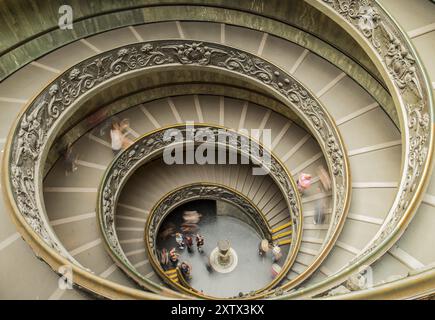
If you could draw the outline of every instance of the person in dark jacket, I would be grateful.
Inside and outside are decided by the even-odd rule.
[[[204,246],[204,237],[199,234],[196,235],[196,240],[197,248],[198,252],[202,253],[203,251],[202,247]]]
[[[193,240],[191,236],[190,235],[186,235],[188,236],[185,236],[185,244],[187,248],[187,251],[190,253],[194,252],[193,251]]]

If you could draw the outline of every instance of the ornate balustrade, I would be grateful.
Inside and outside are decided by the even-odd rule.
[[[333,206],[331,223],[323,246],[319,254],[309,268],[295,279],[289,282],[288,287],[293,286],[307,278],[327,256],[339,234],[348,211],[350,190],[348,162],[341,138],[335,125],[328,113],[313,95],[289,74],[261,58],[236,49],[221,45],[209,43],[197,43],[186,40],[168,40],[135,44],[99,54],[80,63],[62,74],[36,96],[24,109],[12,129],[6,145],[4,161],[4,191],[14,213],[14,219],[23,235],[36,251],[54,268],[66,263],[72,264],[74,269],[82,267],[64,248],[53,232],[46,217],[42,192],[43,168],[47,154],[60,128],[88,97],[101,88],[106,87],[112,83],[144,72],[149,69],[166,68],[200,68],[243,78],[280,101],[294,111],[311,131],[324,152],[333,183]],[[98,277],[81,270],[76,282],[86,288],[93,287],[92,281],[101,281]],[[120,289],[105,281],[103,288],[99,286],[92,289],[112,292]],[[419,122],[412,124],[413,128],[422,126]],[[135,296],[140,297],[140,293],[134,292]]]
[[[236,190],[224,185],[205,183],[196,183],[183,186],[172,191],[159,200],[151,210],[147,218],[145,229],[145,242],[148,256],[154,268],[159,274],[170,286],[174,286],[174,282],[166,277],[164,271],[159,265],[158,256],[156,249],[156,242],[160,226],[168,214],[181,205],[188,202],[196,200],[209,200],[224,201],[236,206],[251,220],[257,231],[264,238],[271,240],[272,234],[271,230],[266,218],[259,208],[248,198]],[[183,287],[190,287],[183,284]]]
[[[156,237],[161,224],[168,214],[177,207],[185,203],[193,201],[206,199],[211,200],[219,200],[227,202],[236,206],[250,219],[258,233],[264,238],[271,240],[272,234],[271,228],[268,223],[266,218],[259,208],[248,198],[236,190],[230,187],[213,183],[195,183],[180,187],[167,194],[157,202],[150,212],[147,218],[147,224],[145,228],[145,241],[149,243],[150,252],[156,254],[155,250],[156,246]]]
[[[279,275],[264,290],[269,288],[280,281],[287,273],[295,259],[298,252],[301,240],[302,220],[301,205],[296,185],[286,169],[277,158],[256,141],[237,132],[220,127],[202,124],[191,126],[178,125],[160,129],[139,138],[127,149],[117,156],[107,169],[100,185],[97,206],[97,215],[102,234],[110,254],[120,267],[134,280],[144,287],[152,290],[156,285],[150,285],[151,281],[139,273],[131,263],[123,251],[117,236],[115,223],[116,203],[124,185],[132,174],[141,166],[153,159],[159,157],[166,151],[187,149],[191,146],[195,147],[207,145],[220,150],[224,149],[238,154],[245,159],[249,159],[252,163],[257,164],[272,178],[281,191],[289,209],[289,218],[292,223],[292,241],[289,254]],[[164,217],[177,202],[181,202],[193,197],[206,196],[215,198],[220,196],[222,200],[227,200],[248,210],[252,217],[256,216],[255,221],[266,232],[270,233],[270,229],[261,214],[247,199],[222,187],[214,188],[200,186],[178,190],[166,197],[151,210],[145,229],[146,247],[155,270],[164,278],[164,274],[155,258],[155,239],[158,227]],[[195,292],[188,290],[176,283],[167,282],[181,291],[198,296]],[[261,160],[267,153],[270,162],[266,163]],[[195,137],[201,137],[201,142]],[[206,141],[202,140],[206,136]]]
[[[382,75],[393,97],[400,123],[403,150],[401,179],[398,188],[395,200],[382,226],[371,242],[346,266],[332,276],[317,284],[294,293],[283,295],[282,298],[289,298],[297,296],[313,296],[340,284],[353,274],[358,273],[384,254],[402,235],[417,209],[421,200],[430,177],[434,145],[434,118],[432,90],[426,74],[417,54],[406,34],[397,24],[394,20],[375,0],[307,0],[307,2],[340,24],[348,33],[354,37],[369,55]]]

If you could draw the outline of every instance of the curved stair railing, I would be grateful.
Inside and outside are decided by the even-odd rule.
[[[325,258],[335,242],[342,227],[348,210],[350,189],[348,162],[341,138],[336,127],[327,112],[312,94],[290,75],[262,59],[242,51],[211,43],[197,43],[185,40],[172,40],[130,45],[98,55],[79,64],[61,75],[32,100],[19,117],[7,141],[5,156],[5,186],[4,191],[12,207],[16,221],[35,251],[43,252],[43,258],[55,268],[65,261],[64,257],[68,258],[73,265],[78,265],[57,240],[47,221],[41,192],[42,169],[45,158],[59,128],[84,100],[88,94],[101,87],[109,85],[112,80],[119,81],[123,75],[131,75],[144,70],[161,66],[203,67],[244,77],[256,85],[268,91],[294,111],[314,134],[325,154],[333,184],[333,207],[332,220],[324,246],[313,264],[301,275],[288,284],[295,285],[308,277]],[[79,282],[83,279],[84,287],[90,286],[85,272],[82,277],[77,278]]]
[[[302,220],[301,203],[295,182],[285,167],[279,160],[259,143],[252,139],[237,132],[221,127],[202,124],[197,124],[193,126],[187,126],[179,125],[158,129],[139,138],[129,147],[115,158],[106,170],[99,189],[96,212],[102,234],[110,255],[121,268],[136,282],[147,289],[161,291],[161,288],[139,273],[124,253],[116,233],[115,218],[116,205],[123,186],[131,175],[141,166],[161,155],[165,152],[177,149],[181,150],[185,147],[211,144],[213,148],[224,148],[231,152],[235,152],[257,164],[273,179],[281,191],[287,204],[292,224],[292,240],[289,254],[280,273],[263,291],[278,283],[287,273],[296,257],[301,240],[302,226]],[[163,272],[155,258],[154,243],[158,226],[165,214],[169,213],[166,206],[159,206],[160,202],[150,213],[145,227],[146,247],[155,270],[164,278]],[[178,199],[179,194],[175,192],[172,197],[167,197],[163,199],[166,205],[172,201]],[[170,283],[183,292],[185,288],[177,283]],[[186,293],[195,295],[200,298],[207,297],[202,294],[198,296],[195,292],[188,290]],[[261,157],[267,155],[270,163],[262,162]],[[257,223],[265,224],[263,219],[257,219]],[[240,199],[231,199],[236,203],[240,203]],[[200,142],[193,135],[200,135]],[[200,188],[199,191],[204,192],[209,189]],[[207,137],[206,142],[202,141],[203,137]],[[220,196],[228,195],[227,191]],[[270,234],[268,226],[264,226],[267,230]],[[221,140],[222,135],[225,139]],[[244,200],[245,207],[247,202]]]
[[[266,218],[259,208],[248,198],[233,188],[223,185],[215,183],[203,183],[199,182],[176,188],[159,200],[153,207],[148,215],[145,230],[145,241],[149,243],[149,252],[156,254],[156,237],[161,224],[167,215],[177,207],[185,203],[201,199],[216,200],[221,200],[234,205],[240,209],[250,219],[258,233],[265,239],[272,240],[272,230]]]
[[[168,277],[168,272],[161,267],[158,258],[158,253],[156,250],[156,241],[159,229],[166,216],[176,208],[187,202],[206,199],[224,201],[234,205],[240,209],[251,221],[262,238],[271,241],[272,237],[272,231],[265,216],[257,206],[248,198],[236,190],[227,186],[213,183],[195,183],[180,187],[167,194],[157,202],[149,212],[145,226],[144,239],[146,251],[153,267],[166,282],[175,289],[180,289],[177,282],[174,283],[173,278]],[[193,289],[185,280],[180,278],[180,272],[177,279],[180,279],[181,285],[186,288]],[[287,258],[284,265],[288,265],[286,273],[291,266]],[[279,280],[266,287],[273,287]],[[259,289],[257,292],[264,290]]]
[[[280,298],[309,297],[321,294],[328,294],[328,290],[340,284],[354,274],[363,270],[386,252],[400,237],[411,220],[422,199],[423,194],[428,182],[433,165],[434,139],[434,119],[432,90],[425,71],[413,46],[407,36],[393,19],[382,7],[378,2],[371,0],[308,0],[307,2],[340,24],[363,48],[369,55],[380,71],[393,97],[400,122],[403,150],[402,173],[400,182],[395,200],[381,228],[370,243],[346,266],[330,277],[314,285],[283,296]]]
[[[432,97],[430,87],[418,58],[406,36],[382,8],[375,1],[362,1],[308,0],[307,2],[325,12],[352,34],[371,55],[384,76],[394,98],[399,111],[404,145],[403,175],[397,198],[387,220],[378,234],[378,240],[367,247],[362,256],[358,256],[345,270],[316,286],[299,290],[298,292],[283,295],[283,298],[302,296],[314,296],[340,283],[352,273],[370,263],[385,252],[406,227],[418,205],[430,172],[433,137]],[[48,242],[55,241],[51,245],[57,250],[62,251],[54,235],[46,223],[43,211],[31,210],[27,207],[43,203],[35,198],[41,188],[36,186],[41,179],[38,171],[32,168],[32,160],[30,160],[21,171],[16,168],[11,169],[6,179],[15,174],[13,187],[10,187],[8,196],[21,200],[26,193],[21,190],[27,190],[34,195],[18,207],[14,199],[11,203],[17,215],[21,209],[25,218],[16,217],[21,233],[26,233],[26,240],[34,243],[33,247],[35,252],[40,255],[50,264],[68,262],[52,250],[45,247],[44,243],[36,240],[39,234]],[[47,103],[36,112],[28,112],[26,116],[21,118],[23,124],[21,133],[16,129],[16,137],[11,136],[6,152],[9,158],[14,158],[8,154],[20,154],[20,157],[29,157],[42,162],[45,139],[49,140],[46,128],[39,130],[42,122],[38,112],[51,112]],[[77,280],[85,286],[89,286],[87,271],[83,271],[83,278]],[[22,153],[10,146],[11,141],[21,143]],[[110,287],[110,283],[105,281],[101,287]],[[36,142],[42,132],[41,145]],[[19,191],[18,195],[12,194],[13,188]],[[6,187],[11,181],[5,180]],[[157,297],[149,293],[148,297]],[[110,293],[102,294],[109,297]],[[5,167],[10,165],[5,161]],[[66,257],[68,252],[62,252]],[[97,281],[96,277],[91,281]]]
[[[51,50],[93,35],[119,28],[163,21],[192,21],[218,23],[243,27],[265,32],[302,46],[337,65],[375,96],[378,96],[379,91],[385,91],[380,84],[376,84],[367,86],[361,74],[367,70],[374,75],[373,79],[379,77],[367,57],[361,57],[357,47],[346,41],[339,44],[347,48],[337,48],[334,44],[335,33],[329,32],[333,23],[322,18],[322,22],[327,26],[320,33],[316,25],[301,19],[302,13],[311,15],[315,19],[321,15],[303,1],[295,1],[283,4],[278,1],[260,1],[254,5],[248,7],[244,4],[228,0],[217,2],[213,0],[204,0],[205,10],[194,1],[171,0],[163,5],[157,3],[151,4],[147,1],[139,1],[137,5],[126,3],[108,3],[103,6],[95,5],[82,12],[77,12],[80,18],[73,21],[74,30],[81,30],[81,33],[65,33],[59,38],[57,21],[46,21],[43,25],[35,27],[36,34],[30,36],[27,32],[22,32],[23,37],[16,43],[12,44],[6,41],[4,50],[0,52],[3,67],[0,71],[0,76],[2,80],[9,76],[13,71],[46,54]],[[35,43],[41,43],[50,38],[55,38],[59,40],[47,46],[39,47],[39,50],[28,50],[29,47],[35,47]],[[116,11],[119,19],[114,20],[107,16]],[[143,9],[147,11],[146,18],[142,13]],[[88,29],[89,25],[93,24],[94,28]],[[36,14],[30,11],[30,16]],[[180,4],[184,10],[180,11]],[[388,96],[383,92],[381,96]],[[52,8],[55,12],[58,8]]]

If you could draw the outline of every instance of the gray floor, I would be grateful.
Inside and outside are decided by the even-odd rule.
[[[186,248],[182,251],[178,250],[181,254],[180,261],[186,261],[192,265],[192,277],[190,284],[192,287],[214,297],[231,297],[236,296],[241,292],[245,293],[262,288],[272,280],[271,272],[272,262],[270,254],[264,258],[258,257],[258,245],[261,239],[257,232],[250,226],[246,223],[238,219],[227,216],[216,216],[213,206],[209,202],[209,207],[207,210],[204,203],[197,203],[197,209],[203,216],[199,224],[200,229],[199,232],[205,237],[204,254],[197,253],[195,246],[193,253],[188,253]],[[237,253],[238,257],[238,263],[236,268],[232,272],[225,274],[207,271],[206,264],[209,254],[217,245],[217,241],[221,239],[229,239],[231,246]],[[181,222],[180,217],[183,209],[181,208],[172,213],[166,220],[178,225]],[[176,246],[175,239],[172,237],[166,240],[161,240],[158,244],[159,249],[165,247],[169,249]],[[189,207],[190,210],[194,208]]]

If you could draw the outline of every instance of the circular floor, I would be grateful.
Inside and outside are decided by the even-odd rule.
[[[261,239],[256,230],[241,220],[228,216],[217,216],[212,210],[208,210],[202,207],[198,210],[203,216],[199,224],[200,232],[205,238],[204,253],[199,253],[195,247],[193,253],[189,253],[186,249],[182,250],[176,249],[181,254],[180,262],[185,261],[192,265],[192,278],[189,284],[194,288],[208,295],[221,298],[237,296],[240,292],[247,293],[253,290],[260,289],[268,284],[272,279],[272,258],[270,254],[263,258],[258,255],[258,246]],[[218,240],[225,239],[229,240],[233,249],[237,252],[238,260],[236,268],[232,271],[228,273],[219,273],[214,271],[210,272],[207,267],[208,256],[217,245]],[[173,236],[168,239],[159,241],[157,246],[161,249],[165,246],[168,250],[177,245]],[[165,221],[174,223],[177,227],[179,224],[179,215],[181,214],[180,209],[178,212],[174,211]]]

